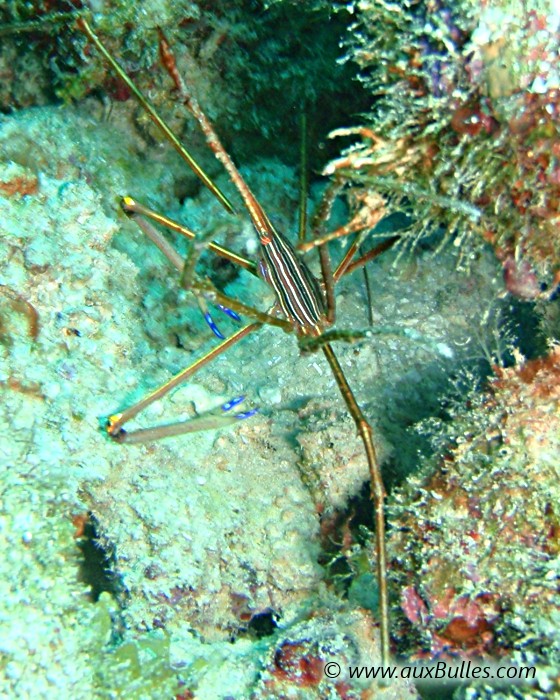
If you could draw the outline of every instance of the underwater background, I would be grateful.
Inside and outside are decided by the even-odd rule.
[[[0,3],[0,696],[8,698],[246,699],[275,698],[560,698],[560,367],[558,286],[560,282],[560,6],[551,0],[256,1],[15,0]],[[348,667],[380,667],[372,514],[363,446],[321,354],[299,352],[296,340],[270,325],[243,340],[137,419],[144,427],[202,414],[239,395],[259,413],[233,426],[140,445],[120,445],[105,436],[105,420],[162,383],[218,344],[214,334],[171,266],[121,210],[119,199],[127,194],[248,257],[258,257],[257,240],[233,187],[177,96],[158,55],[158,26],[170,41],[180,70],[271,219],[293,241],[297,240],[302,113],[307,122],[307,212],[313,225],[327,191],[334,198],[323,230],[347,233],[328,247],[338,263],[356,233],[364,233],[363,253],[396,235],[396,243],[336,285],[337,327],[367,337],[334,346],[348,380],[372,427],[386,485],[392,645],[398,663],[455,660],[535,669],[529,681],[499,684],[477,679],[428,684],[401,672],[388,683],[349,676]],[[230,216],[182,162],[74,23],[78,14],[86,16],[109,49],[237,208]],[[229,295],[266,311],[274,302],[273,292],[261,281],[205,250],[196,269]],[[237,330],[236,321],[211,309],[224,336]],[[189,252],[187,240],[168,234],[182,256]],[[326,676],[326,663],[340,664],[340,677]]]

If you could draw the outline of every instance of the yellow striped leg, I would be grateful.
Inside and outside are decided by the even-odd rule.
[[[253,323],[245,326],[185,369],[180,372],[167,382],[122,412],[111,416],[108,420],[107,433],[112,437],[120,441],[129,441],[133,433],[126,433],[128,439],[122,436],[123,426],[148,406],[162,397],[185,381],[201,368],[252,332],[261,327],[262,323]],[[167,436],[170,432],[158,434],[158,428],[150,429],[150,436],[145,438],[152,440]],[[184,432],[193,432],[186,428]],[[168,425],[161,428],[168,428]]]
[[[385,538],[385,515],[384,508],[385,492],[381,472],[372,438],[372,429],[360,408],[348,383],[342,369],[330,344],[325,344],[322,348],[349,411],[356,425],[365,449],[370,475],[370,491],[374,507],[376,558],[377,575],[379,594],[379,613],[382,665],[387,666],[390,660],[389,613],[387,574],[387,560]]]

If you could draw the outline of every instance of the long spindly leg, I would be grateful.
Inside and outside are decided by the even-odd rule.
[[[196,239],[196,234],[191,230],[166,216],[155,211],[138,202],[129,196],[125,196],[122,201],[122,208],[128,214],[137,214],[150,219],[178,233],[191,240]],[[231,250],[212,241],[207,244],[207,248],[221,257],[230,261],[247,270],[252,274],[257,275],[257,264],[253,261],[246,258]]]
[[[300,195],[298,211],[298,240],[301,244],[305,241],[307,226],[307,202],[308,188],[307,151],[307,116],[304,108],[301,117],[301,132],[300,155]]]
[[[243,402],[245,397],[239,396],[216,408],[184,421],[179,421],[150,428],[139,429],[129,432],[123,430],[113,438],[118,442],[129,444],[137,444],[185,434],[207,430],[213,430],[229,426],[243,419],[250,417],[256,413],[258,409],[252,409],[239,413],[233,409]]]
[[[381,217],[375,216],[373,221],[365,221],[352,222],[347,226],[325,235],[321,235],[321,229],[329,218],[335,201],[341,192],[343,185],[340,181],[335,179],[327,187],[322,198],[317,212],[312,223],[312,239],[307,242],[300,242],[298,249],[304,252],[310,250],[315,247],[322,251],[331,240],[357,232],[357,235],[333,273],[333,279],[335,283],[343,276],[363,266],[393,245],[399,240],[399,236],[393,236],[382,242],[374,248],[356,260],[353,260],[364,240]]]
[[[382,665],[387,666],[390,660],[389,611],[387,573],[387,561],[385,535],[385,492],[382,476],[373,441],[372,429],[359,406],[332,347],[329,342],[321,343],[321,336],[309,340],[317,340],[320,344],[343,398],[354,421],[364,446],[370,477],[370,491],[374,507],[376,564],[379,595],[379,616]],[[337,278],[336,273],[340,268],[333,274],[327,247],[321,244],[319,251],[327,308],[327,319],[331,324],[335,318],[335,306],[334,283]],[[334,183],[328,189],[322,205],[322,210],[314,220],[313,233],[316,235],[320,228],[321,222],[328,218],[333,203],[339,191],[338,183]],[[358,248],[359,243],[352,253],[352,257]]]
[[[400,236],[393,236],[383,241],[366,253],[353,261],[352,259],[360,247],[363,241],[362,234],[358,235],[345,254],[334,273],[335,282],[345,275],[365,265],[369,262],[377,257],[382,253],[390,248],[399,240]],[[369,235],[368,230],[364,234]]]
[[[76,22],[77,28],[86,35],[113,70],[125,84],[141,105],[155,125],[159,128],[167,140],[204,184],[230,213],[234,213],[234,208],[228,199],[199,165],[189,152],[176,136],[151,103],[139,89],[109,52],[86,20],[81,16]]]
[[[277,326],[288,332],[292,332],[292,326],[286,320],[258,310],[224,294],[215,287],[209,279],[195,278],[189,281],[188,287],[195,293],[214,303],[220,304],[242,315],[252,318],[261,323]],[[127,212],[130,217],[179,272],[183,273],[184,267],[184,261],[182,257],[154,226],[148,220],[131,208]]]
[[[364,240],[372,229],[386,213],[385,207],[381,207],[368,216],[359,214],[347,225],[327,234],[321,234],[321,230],[330,217],[334,203],[344,186],[343,181],[335,178],[327,186],[312,222],[312,236],[310,241],[305,241],[300,232],[298,249],[303,253],[317,247],[321,252],[329,241],[354,233],[358,233],[353,242],[332,275],[334,284],[343,276],[358,268],[362,267],[368,262],[390,247],[398,240],[400,236],[393,236],[383,242],[357,259],[353,260]],[[329,280],[325,275],[324,256],[320,255],[327,296],[329,295]],[[329,320],[334,323],[334,312]],[[330,305],[327,298],[327,306],[330,312]]]
[[[370,477],[370,492],[374,507],[376,566],[379,595],[379,616],[382,665],[387,666],[390,659],[390,625],[387,574],[387,561],[385,535],[385,492],[382,476],[373,441],[372,429],[359,406],[332,347],[329,342],[322,343],[320,336],[309,340],[316,340],[321,346],[343,398],[354,421],[364,446]],[[345,271],[360,245],[358,239],[353,247],[333,274],[326,244],[318,246],[327,307],[327,321],[332,324],[335,319],[335,303],[334,284]],[[329,216],[335,199],[340,189],[339,183],[334,182],[327,190],[320,209],[313,224],[314,241],[322,224]],[[300,348],[303,339],[300,337]]]
[[[185,381],[202,367],[210,362],[252,332],[261,327],[262,323],[251,323],[242,328],[188,367],[180,372],[167,382],[131,406],[119,413],[111,416],[108,420],[107,431],[110,436],[122,442],[139,442],[135,438],[136,432],[128,433],[123,433],[123,426],[148,406],[161,398]],[[182,423],[184,430],[177,427],[176,432],[171,432],[168,425],[157,428],[149,429],[149,433],[143,433],[143,439],[148,440],[154,440],[171,435],[176,435],[193,431],[188,421]],[[182,424],[173,424],[177,426]]]
[[[387,575],[387,561],[385,537],[385,491],[382,476],[373,441],[371,428],[357,402],[342,369],[330,344],[325,344],[322,348],[349,411],[355,423],[365,448],[370,476],[370,490],[374,508],[377,579],[379,592],[379,612],[382,666],[387,666],[390,660],[389,609]]]
[[[302,130],[300,156],[300,195],[298,225],[298,240],[301,246],[305,241],[307,222],[307,191],[308,187],[307,166],[307,159],[306,116],[304,111],[301,121]],[[318,248],[324,292],[324,302],[327,325],[334,324],[336,312],[333,271],[328,250],[324,245]],[[328,218],[338,191],[334,189],[334,182],[328,187],[317,214],[312,219],[312,238],[317,237],[323,222]]]
[[[336,316],[336,308],[334,284],[335,282],[330,257],[327,246],[318,247],[322,278],[324,289],[326,313],[326,319],[329,326],[334,324]],[[328,187],[323,197],[318,211],[313,218],[312,223],[312,238],[315,239],[319,235],[321,228],[325,221],[329,218],[334,202],[339,191],[339,184],[333,181]],[[300,235],[299,240],[303,242],[303,236]]]
[[[152,440],[206,428],[199,423],[198,428],[190,421],[148,429],[147,431],[123,432],[123,426],[148,406],[162,397],[185,381],[197,371],[264,323],[277,325],[286,330],[291,330],[291,326],[286,321],[259,311],[228,297],[217,290],[209,280],[195,278],[189,285],[195,293],[243,314],[256,318],[256,322],[246,325],[201,358],[179,373],[167,382],[125,410],[109,418],[107,431],[110,436],[122,442],[137,442],[145,440]],[[182,271],[184,266],[183,259],[173,247],[150,222],[131,207],[127,213],[177,270]],[[224,417],[220,422],[214,416],[209,427],[219,427],[213,423],[223,425],[227,422],[233,422],[235,418]]]
[[[338,238],[346,237],[351,234],[366,230],[372,230],[387,214],[386,200],[379,195],[374,194],[370,196],[363,195],[357,200],[362,204],[349,222],[335,230],[312,239],[299,245],[298,248],[304,252],[311,250],[312,248],[322,246],[329,242]],[[334,187],[338,186],[340,192],[341,186],[339,181],[335,179]],[[328,189],[326,197],[330,196]]]
[[[374,508],[376,563],[379,597],[379,612],[381,656],[383,666],[387,666],[390,659],[390,625],[387,574],[387,561],[385,535],[385,492],[382,476],[373,441],[372,429],[360,408],[331,345],[327,342],[321,346],[343,398],[354,421],[364,446],[370,477],[370,492]],[[332,324],[335,319],[335,299],[334,286],[339,270],[345,271],[340,265],[333,275],[329,253],[326,245],[319,245],[319,254],[325,294],[327,323]],[[329,217],[334,202],[340,190],[340,183],[334,181],[327,189],[319,210],[313,221],[312,229],[313,239],[317,239],[322,225]],[[304,243],[303,218],[300,214],[300,223],[299,238],[300,244]],[[347,266],[360,245],[358,240],[348,259]],[[305,171],[304,152],[302,148],[302,171]],[[321,342],[321,336],[308,338]]]

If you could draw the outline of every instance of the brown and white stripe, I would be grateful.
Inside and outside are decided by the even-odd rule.
[[[303,261],[299,259],[291,245],[285,237],[270,227],[266,236],[260,235],[262,257],[260,265],[260,269],[264,279],[272,286],[279,304],[286,318],[292,322],[298,335],[320,335],[325,321],[325,315],[324,304],[318,284]]]

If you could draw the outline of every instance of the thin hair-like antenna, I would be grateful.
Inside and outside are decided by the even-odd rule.
[[[307,162],[308,158],[307,143],[307,117],[305,107],[302,112],[300,121],[301,127],[300,167],[300,194],[299,207],[298,230],[298,242],[304,242],[307,228],[307,204],[308,188],[309,184],[308,179]]]
[[[90,40],[119,77],[127,86],[165,137],[202,182],[214,195],[229,213],[235,213],[234,207],[226,196],[206,173],[176,136],[151,103],[143,94],[105,47],[97,35],[85,19],[79,18],[76,25]]]

